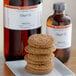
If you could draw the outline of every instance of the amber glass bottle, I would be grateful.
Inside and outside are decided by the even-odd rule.
[[[55,47],[56,45],[56,50],[55,55],[58,59],[64,63],[65,62],[67,62],[70,56],[70,52],[71,42],[71,37],[72,27],[72,23],[70,17],[69,17],[65,14],[66,4],[64,3],[54,3],[53,7],[54,11],[54,14],[47,19],[47,26],[46,31],[48,35],[52,35],[56,40]]]
[[[42,0],[4,0],[4,54],[6,61],[18,60],[23,59],[25,54],[27,54],[25,51],[25,46],[26,48],[28,38],[30,35],[38,33],[38,34],[41,33],[41,21],[42,5]]]

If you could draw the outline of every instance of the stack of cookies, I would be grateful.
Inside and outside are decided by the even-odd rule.
[[[27,62],[26,68],[25,66],[27,72],[35,74],[45,74],[51,72],[53,68],[53,64],[51,60],[54,58],[54,54],[53,53],[56,49],[54,45],[55,41],[53,37],[43,34],[35,34],[31,36],[30,36],[28,40],[28,45],[25,49],[28,53],[28,54],[24,56],[26,57],[24,57]]]

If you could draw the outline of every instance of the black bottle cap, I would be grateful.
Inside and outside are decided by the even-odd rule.
[[[63,2],[57,2],[59,3],[54,3],[53,5],[53,9],[57,11],[60,11],[58,10],[62,11],[66,9],[66,4]]]

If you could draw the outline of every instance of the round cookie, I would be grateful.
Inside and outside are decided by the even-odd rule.
[[[37,48],[32,47],[28,45],[28,47],[27,45],[25,49],[28,53],[35,54],[46,54],[53,53],[56,49],[54,45],[51,46],[53,47],[45,49]]]
[[[51,66],[53,66],[53,63],[51,62],[47,64],[32,64],[28,63],[27,66],[33,69],[40,70],[45,70],[50,69]]]
[[[42,74],[46,74],[52,71],[53,70],[53,66],[50,67],[50,69],[44,70],[38,70],[31,68],[27,66],[25,68],[27,72],[34,74],[40,74],[38,75]]]
[[[35,64],[48,64],[52,61],[51,60],[47,61],[33,61],[26,56],[23,58],[28,62],[26,63]]]
[[[28,44],[31,46],[35,47],[36,48],[50,48],[52,44],[53,45],[55,43],[55,39],[51,36],[44,34],[33,34],[35,35],[31,35],[28,40]]]
[[[35,61],[48,61],[53,59],[54,58],[54,54],[44,55],[37,55],[33,54],[29,54],[27,55],[30,60]]]

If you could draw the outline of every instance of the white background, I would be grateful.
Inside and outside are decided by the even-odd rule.
[[[71,16],[73,24],[73,31],[72,42],[72,46],[76,46],[76,41],[75,43],[76,39],[76,0],[43,0],[43,20],[42,21],[43,25],[42,32],[44,33],[46,29],[45,28],[47,17],[53,13],[52,6],[54,2],[61,2],[59,1],[64,2],[66,2],[67,6],[67,11],[66,9],[67,14],[69,14]],[[3,40],[4,42],[3,37],[3,0],[0,0],[0,51],[3,51]]]

